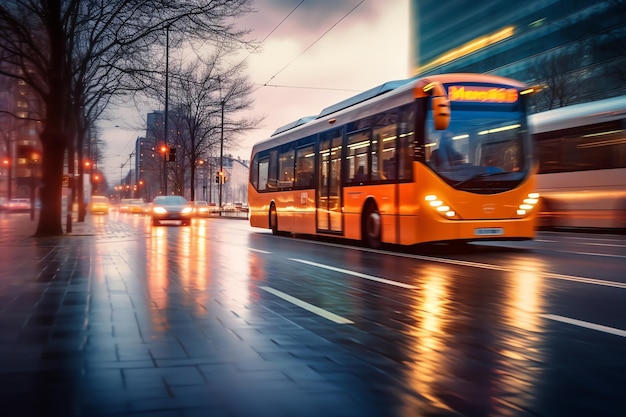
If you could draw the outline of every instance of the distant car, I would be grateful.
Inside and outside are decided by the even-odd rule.
[[[152,223],[155,227],[159,225],[164,221],[178,221],[183,225],[191,225],[191,218],[193,214],[193,207],[183,196],[159,196],[154,199],[151,212]]]
[[[121,199],[118,209],[120,213],[127,213],[129,212],[130,204],[131,199]]]
[[[11,212],[25,212],[30,211],[31,207],[31,202],[30,198],[13,198],[8,201],[4,206],[4,210]]]
[[[150,202],[145,202],[142,207],[142,214],[149,215],[151,214],[152,208],[152,203]]]
[[[110,204],[109,199],[105,196],[97,196],[95,195],[90,198],[89,209],[90,213],[95,214],[108,214],[110,208]]]
[[[205,201],[198,200],[193,202],[193,204],[194,216],[199,217],[209,217],[211,213],[210,208],[210,207],[206,201]]]
[[[144,205],[145,203],[143,199],[130,199],[128,203],[128,211],[126,212],[133,214],[143,214],[144,212]]]

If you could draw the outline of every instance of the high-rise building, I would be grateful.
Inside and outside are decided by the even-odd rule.
[[[0,77],[0,197],[8,199],[13,197],[36,198],[36,192],[41,174],[41,146],[39,138],[40,128],[40,122],[36,121],[40,118],[40,104],[37,97],[24,81],[9,77]]]
[[[464,0],[437,1],[431,0],[411,0],[412,12],[412,56],[415,75],[456,72],[486,73],[509,77],[534,85],[542,85],[542,91],[534,96],[533,111],[537,111],[626,94],[626,0],[528,0],[520,3],[501,0],[478,1]]]

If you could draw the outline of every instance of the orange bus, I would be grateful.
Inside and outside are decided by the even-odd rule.
[[[274,234],[326,235],[362,241],[368,246],[377,247],[384,243],[406,245],[439,241],[510,240],[533,239],[535,231],[536,206],[539,197],[534,191],[536,170],[526,108],[526,95],[533,90],[516,81],[496,76],[473,74],[447,74],[389,82],[323,109],[318,116],[306,117],[277,129],[270,138],[255,145],[252,150],[248,194],[251,226],[271,229]]]

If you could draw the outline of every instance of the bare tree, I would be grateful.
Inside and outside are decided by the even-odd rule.
[[[532,97],[534,106],[537,111],[547,110],[568,105],[574,103],[580,93],[580,84],[581,78],[578,70],[581,52],[577,51],[569,52],[569,51],[556,54],[550,54],[536,59],[533,65],[528,72],[528,77],[532,80],[531,84],[540,84],[544,87],[540,92]]]
[[[224,49],[218,47],[215,52],[206,59],[199,59],[180,67],[175,76],[172,85],[172,94],[176,109],[174,123],[177,129],[176,143],[177,149],[177,161],[173,168],[178,175],[174,175],[176,189],[185,190],[184,182],[189,184],[191,200],[195,200],[195,187],[197,163],[201,160],[205,160],[208,155],[218,155],[222,137],[222,113],[224,117],[224,147],[228,150],[237,135],[257,125],[261,120],[237,117],[238,112],[249,108],[252,103],[250,96],[253,84],[243,75],[242,64],[226,66]],[[189,173],[188,177],[183,173]]]
[[[120,93],[140,90],[155,84],[153,80],[159,77],[159,70],[152,65],[156,46],[162,44],[166,33],[172,32],[190,39],[228,39],[236,42],[244,33],[235,28],[233,19],[250,10],[250,0],[174,0],[166,2],[155,0],[111,0],[104,2],[97,0],[4,0],[0,5],[0,57],[8,64],[0,68],[1,74],[21,80],[29,85],[42,101],[42,130],[41,134],[43,183],[40,192],[42,205],[36,236],[62,235],[61,210],[61,185],[65,153],[69,150],[69,160],[73,162],[78,133],[85,130],[85,122],[89,122],[106,106],[108,98]],[[91,110],[85,112],[88,94],[97,98]]]
[[[605,15],[599,17],[606,28],[601,34],[593,34],[591,44],[592,51],[596,56],[598,61],[603,62],[603,72],[612,83],[617,86],[623,86],[626,82],[626,25],[624,17],[626,14],[626,0],[608,0]]]

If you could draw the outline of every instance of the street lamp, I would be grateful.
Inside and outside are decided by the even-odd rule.
[[[162,154],[163,160],[163,172],[162,185],[163,195],[167,195],[167,155],[168,147],[164,144],[160,146],[160,153]]]
[[[8,181],[7,188],[7,200],[11,200],[12,196],[12,170],[11,161],[8,156],[2,159],[2,165],[7,171],[7,177]]]
[[[39,162],[40,155],[34,151],[31,155],[30,163],[31,169],[31,200],[30,219],[34,221],[35,215],[35,204],[36,194],[35,190],[36,186],[35,167]]]
[[[222,194],[224,173],[223,172],[223,159],[224,137],[224,111],[225,101],[222,99],[220,103],[221,107],[221,125],[220,148],[220,180],[218,185],[219,187],[219,215],[222,216]]]

